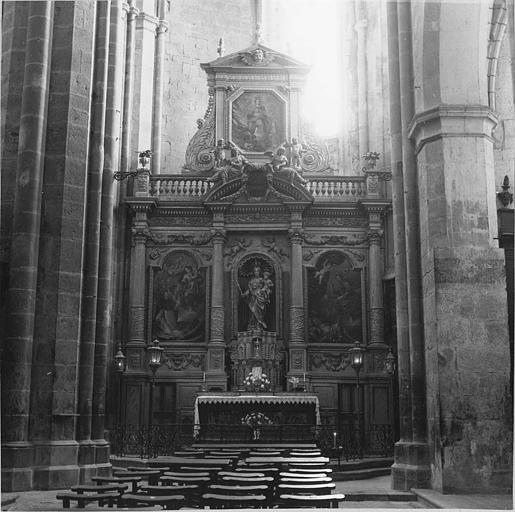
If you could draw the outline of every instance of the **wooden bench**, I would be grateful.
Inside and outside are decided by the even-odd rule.
[[[324,478],[329,476],[327,474],[323,472],[319,473],[308,473],[286,472],[281,472],[279,475],[280,478],[294,478],[298,479],[300,478],[304,479],[315,478]]]
[[[97,485],[100,486],[105,483],[121,483],[119,484],[128,483],[132,483],[132,491],[133,493],[137,492],[138,487],[138,483],[141,482],[142,478],[137,476],[117,477],[112,477],[94,476],[90,478],[92,481],[97,482]]]
[[[316,473],[321,473],[330,474],[334,471],[330,468],[325,467],[305,468],[300,468],[296,467],[294,468],[290,468],[293,470],[290,472],[301,473],[309,474],[311,473],[315,474]]]
[[[335,483],[322,483],[312,484],[300,483],[296,484],[292,483],[284,484],[286,483],[280,483],[277,487],[277,494],[309,494],[324,494],[331,493],[335,488]]]
[[[156,486],[152,485],[143,485],[139,488],[141,492],[153,496],[161,496],[182,495],[186,498],[183,506],[191,507],[198,504],[201,490],[199,485],[193,484],[187,485],[160,485]]]
[[[215,474],[225,469],[225,467],[207,466],[180,466],[179,471],[184,472],[194,472],[201,473],[208,472],[210,475]]]
[[[128,486],[127,484],[117,483],[102,485],[76,485],[71,487],[71,491],[76,492],[79,494],[83,494],[85,492],[92,492],[99,493],[112,492],[114,491],[120,493],[120,494],[127,490]]]
[[[345,499],[345,495],[336,493],[337,494],[317,495],[303,495],[281,494],[276,503],[280,508],[289,508],[293,509],[300,508],[339,508],[339,503]]]
[[[252,507],[259,508],[264,508],[267,502],[266,496],[262,495],[230,495],[211,493],[202,494],[203,503],[210,508],[248,508]]]
[[[199,458],[204,456],[206,452],[202,451],[195,451],[191,450],[193,451],[177,451],[173,452],[173,455],[177,457],[195,458]]]
[[[248,472],[244,473],[236,471],[222,471],[218,473],[218,477],[228,476],[235,477],[241,477],[248,478],[250,479],[256,477],[264,477],[265,475],[264,473],[260,472]]]
[[[168,466],[164,466],[160,465],[162,466],[143,467],[139,466],[130,466],[125,469],[129,472],[154,471],[158,471],[162,472],[167,471],[171,468]]]
[[[179,471],[166,471],[168,472],[164,472],[163,476],[180,477],[210,477],[210,473],[208,472],[197,472],[191,471],[193,472]]]
[[[128,494],[124,494],[121,499],[122,505],[129,507],[141,505],[150,506],[160,505],[165,509],[177,509],[183,506],[185,506],[186,500],[185,496],[180,494],[176,495],[156,496],[140,494],[134,494],[130,493]]]
[[[222,476],[221,479],[224,482],[231,482],[235,483],[237,482],[241,485],[257,485],[259,484],[272,485],[272,482],[274,482],[274,478],[270,476],[258,477],[245,478],[245,477]]]
[[[117,471],[113,473],[114,476],[120,478],[124,478],[132,476],[140,477],[140,478],[148,481],[151,485],[156,485],[161,475],[161,471],[157,470],[145,470],[143,471]]]
[[[269,476],[277,476],[279,472],[279,469],[275,467],[242,467],[238,466],[233,472],[241,473],[243,477],[248,473],[253,473],[257,472],[262,473]]]
[[[300,478],[288,477],[280,477],[280,483],[297,483],[302,484],[307,483],[305,484],[327,483],[332,482],[332,478],[325,476],[320,477],[311,477],[305,478],[301,477]]]
[[[103,507],[107,503],[110,508],[114,507],[115,501],[117,504],[120,497],[120,493],[105,493],[107,492],[100,493],[88,494],[69,492],[63,492],[56,495],[56,500],[62,500],[63,504],[63,508],[70,509],[70,501],[78,501],[78,508],[85,508],[85,505],[90,502],[98,502],[99,506]]]

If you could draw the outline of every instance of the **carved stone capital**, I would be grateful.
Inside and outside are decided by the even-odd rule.
[[[370,245],[376,245],[380,246],[383,238],[384,234],[383,230],[376,229],[372,229],[371,231],[370,229],[367,235],[368,241]]]
[[[304,234],[303,230],[299,229],[290,229],[288,233],[288,238],[289,242],[291,245],[296,244],[302,244],[302,243],[304,239]]]
[[[140,223],[136,223],[131,229],[132,241],[135,244],[146,244],[147,240],[151,239],[151,232],[147,224]]]
[[[452,137],[460,137],[485,138],[493,142],[492,132],[498,122],[498,116],[486,105],[450,104],[448,105],[439,105],[418,113],[413,118],[408,129],[408,136],[415,144],[415,151],[419,153],[425,144],[441,139]]]
[[[227,231],[219,229],[217,230],[213,230],[212,233],[211,239],[214,244],[223,244],[225,243],[227,239],[226,232]]]

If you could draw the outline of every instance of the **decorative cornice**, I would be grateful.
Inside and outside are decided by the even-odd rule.
[[[453,137],[462,137],[485,138],[493,142],[492,132],[498,121],[498,117],[488,106],[480,105],[464,105],[439,105],[416,114],[413,118],[408,128],[408,136],[414,142],[416,153],[420,152],[425,144],[444,138]]]

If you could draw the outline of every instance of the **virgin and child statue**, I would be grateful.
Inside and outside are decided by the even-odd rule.
[[[242,299],[246,301],[250,314],[247,330],[260,329],[267,330],[267,325],[265,321],[265,316],[267,308],[270,304],[271,296],[273,290],[274,284],[271,278],[271,272],[266,269],[262,271],[261,266],[255,265],[252,271],[252,275],[248,281],[246,290],[241,292]]]

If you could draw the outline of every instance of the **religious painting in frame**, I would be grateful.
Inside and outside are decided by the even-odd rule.
[[[285,101],[272,91],[260,91],[254,90],[244,92],[231,102],[230,131],[230,140],[245,152],[263,153],[268,151],[272,151],[286,140],[286,114]]]
[[[205,295],[206,291],[206,284],[205,268],[199,268],[194,256],[186,251],[173,251],[165,257],[161,268],[153,273],[152,299],[152,337],[160,340],[180,342],[203,342],[205,337],[206,315]]]
[[[362,341],[363,337],[362,279],[362,269],[355,269],[350,261],[342,252],[332,251],[320,256],[314,268],[308,269],[308,302],[307,331],[310,342],[319,343],[350,343],[357,340]]]

